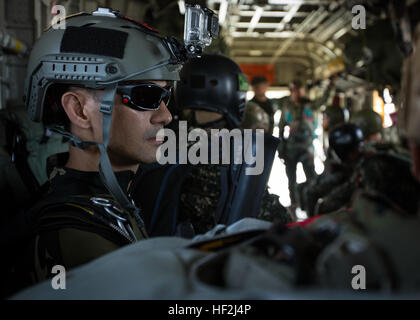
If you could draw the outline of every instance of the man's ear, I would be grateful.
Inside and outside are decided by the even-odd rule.
[[[86,107],[87,98],[85,92],[75,91],[68,91],[62,95],[61,102],[64,109],[71,123],[76,126],[85,129],[89,128],[91,126],[91,122],[87,112]]]

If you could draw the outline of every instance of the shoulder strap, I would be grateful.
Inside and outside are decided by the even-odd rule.
[[[12,220],[5,224],[0,233],[0,247],[12,247],[28,238],[36,231],[43,228],[39,224],[39,220],[42,216],[50,214],[51,210],[55,212],[62,210],[66,210],[66,215],[53,225],[49,225],[49,229],[59,229],[63,227],[89,225],[91,230],[99,231],[104,229],[113,230],[119,238],[124,237],[127,243],[134,242],[133,236],[131,233],[127,236],[118,223],[112,220],[112,215],[107,213],[105,208],[91,201],[91,197],[81,196],[65,196],[52,199],[47,197],[47,198],[39,202],[33,207],[24,213],[18,215]],[[74,222],[79,220],[79,224]]]

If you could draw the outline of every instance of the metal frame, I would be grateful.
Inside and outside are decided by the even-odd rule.
[[[222,3],[226,18],[220,23],[223,27],[224,37],[230,47],[231,57],[239,63],[268,63],[275,64],[293,61],[310,69],[314,64],[326,66],[341,56],[344,46],[340,39],[347,33],[352,32],[351,25],[352,15],[351,11],[339,5],[338,1],[316,0],[267,0],[266,3],[249,0],[207,0],[207,5],[218,13]],[[306,45],[306,50],[301,48]]]

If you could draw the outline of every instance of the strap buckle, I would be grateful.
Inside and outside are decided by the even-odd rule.
[[[125,222],[128,220],[127,219],[120,216],[113,211],[115,211],[119,213],[123,213],[123,211],[117,207],[116,206],[111,200],[104,198],[97,197],[93,197],[89,199],[91,202],[104,208],[105,211],[110,215],[119,221]]]

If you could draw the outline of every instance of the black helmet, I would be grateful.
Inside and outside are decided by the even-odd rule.
[[[351,122],[360,127],[362,130],[365,138],[367,138],[371,135],[381,132],[382,128],[382,119],[380,115],[374,111],[370,109],[363,109],[355,114],[351,119],[350,123]]]
[[[332,152],[336,154],[339,159],[344,162],[347,162],[350,154],[358,150],[363,144],[363,139],[364,139],[362,130],[357,126],[351,123],[347,123],[337,127],[332,130],[329,135],[329,145]]]
[[[211,111],[223,114],[228,126],[234,128],[239,127],[242,121],[246,102],[246,93],[248,89],[248,82],[247,78],[236,63],[229,58],[219,55],[203,55],[202,58],[189,60],[183,67],[180,73],[180,80],[176,87],[175,96],[176,102],[179,109],[194,109]]]

